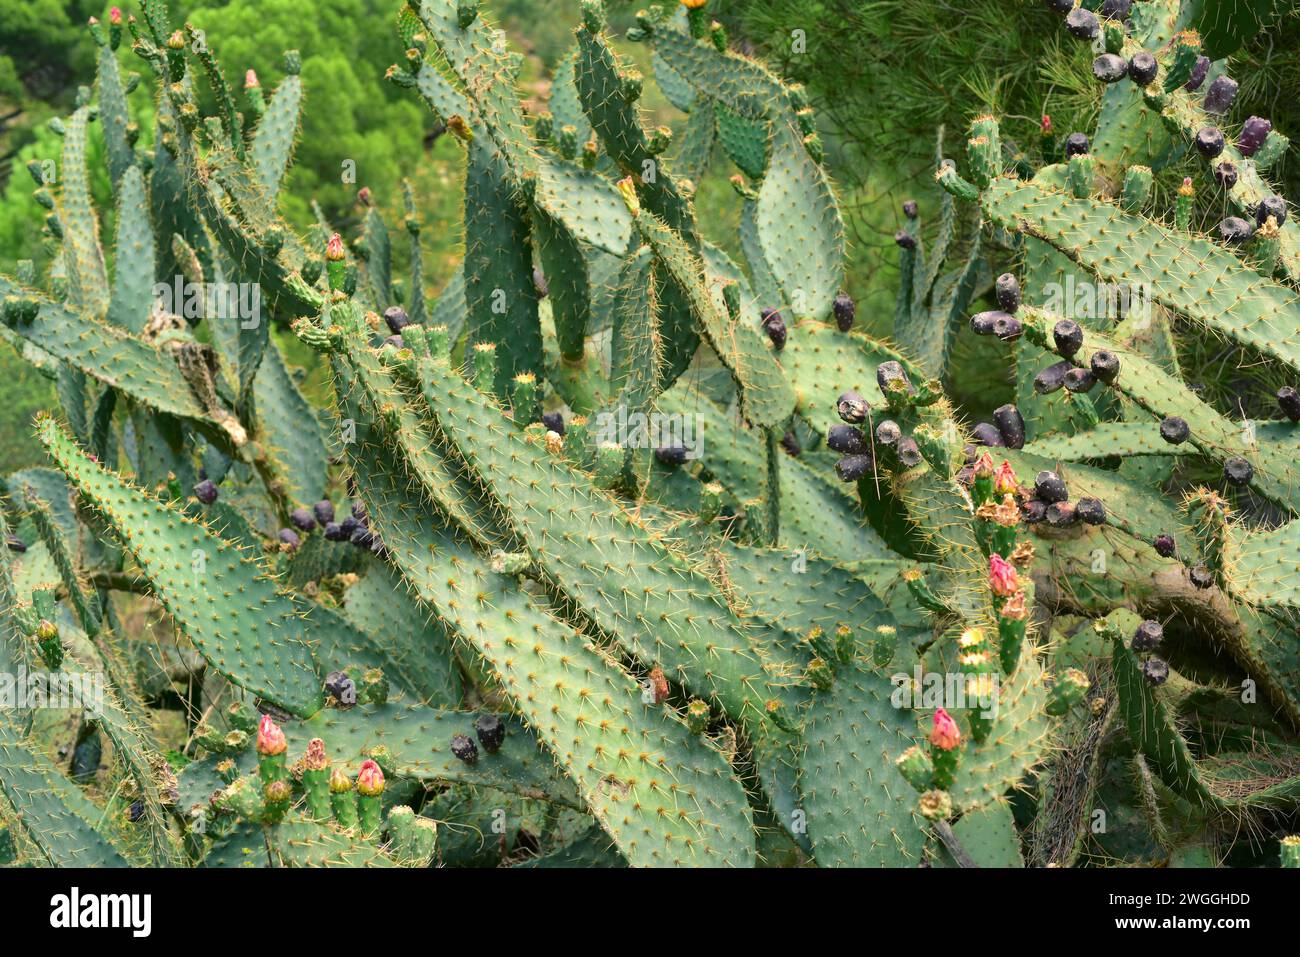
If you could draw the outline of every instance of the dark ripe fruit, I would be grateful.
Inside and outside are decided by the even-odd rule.
[[[856,315],[856,305],[853,299],[845,293],[841,292],[835,298],[833,302],[833,312],[838,329],[842,332],[847,332],[853,327]]]
[[[1048,505],[1046,513],[1047,524],[1052,527],[1063,528],[1073,526],[1079,519],[1078,511],[1075,504],[1067,501],[1060,501]]]
[[[1002,310],[1008,313],[1015,313],[1021,304],[1022,298],[1020,285],[1016,277],[1010,273],[1005,273],[998,277],[995,283],[995,298]]]
[[[1264,143],[1272,129],[1272,123],[1267,119],[1256,116],[1250,116],[1244,123],[1236,142],[1237,148],[1243,157],[1252,157]]]
[[[998,447],[1005,447],[1006,443],[1000,431],[995,425],[985,422],[979,422],[972,430],[973,439],[979,446]]]
[[[1186,441],[1190,435],[1190,429],[1188,423],[1180,417],[1170,416],[1161,421],[1159,429],[1161,437],[1168,443],[1176,445]]]
[[[383,317],[391,333],[394,335],[400,334],[403,328],[410,324],[410,319],[405,309],[400,306],[392,306],[385,310]]]
[[[1034,486],[1036,497],[1049,505],[1054,503],[1065,502],[1068,498],[1068,493],[1066,485],[1060,475],[1054,471],[1045,470],[1037,473]]]
[[[763,323],[763,327],[769,338],[777,350],[783,349],[788,337],[787,328],[779,313],[775,313],[773,317]]]
[[[1095,14],[1081,7],[1077,7],[1068,13],[1066,20],[1067,30],[1077,38],[1091,40],[1098,36],[1100,29],[1099,20]]]
[[[1136,84],[1143,87],[1150,85],[1156,78],[1158,71],[1158,65],[1154,56],[1146,51],[1141,51],[1133,56],[1129,63],[1128,74],[1130,79]]]
[[[290,515],[291,522],[296,529],[303,532],[309,532],[315,529],[316,525],[316,521],[313,513],[304,507],[300,507],[293,510]]]
[[[1163,634],[1163,628],[1159,622],[1152,620],[1145,620],[1139,624],[1131,640],[1131,647],[1134,652],[1145,654],[1157,650],[1162,642]]]
[[[877,384],[882,393],[887,396],[897,389],[906,395],[912,391],[910,381],[905,371],[899,362],[892,360],[881,363],[877,368],[876,373]]]
[[[900,426],[893,420],[887,419],[880,422],[877,426],[875,432],[876,441],[885,446],[894,446],[902,436],[902,432]]]
[[[565,426],[563,414],[558,411],[542,413],[541,420],[544,427],[550,432],[554,432],[562,436],[565,434]]]
[[[1164,660],[1153,656],[1142,663],[1142,674],[1149,683],[1156,686],[1162,685],[1169,677],[1169,666]]]
[[[910,233],[905,230],[897,230],[894,236],[894,240],[899,247],[906,250],[914,250],[917,244],[915,239]]]
[[[1036,524],[1045,521],[1048,505],[1040,500],[1035,498],[1031,498],[1021,503],[1021,514],[1024,521],[1030,524]]]
[[[657,460],[666,466],[675,467],[682,465],[687,461],[687,450],[682,446],[667,446],[657,448],[654,453]]]
[[[1198,152],[1207,159],[1213,159],[1222,153],[1225,147],[1225,140],[1222,131],[1216,127],[1204,127],[1197,131],[1195,139],[1195,146]]]
[[[1278,404],[1284,415],[1294,423],[1300,421],[1300,393],[1294,387],[1284,386],[1277,391],[1276,396]]]
[[[137,823],[145,816],[145,805],[143,800],[137,800],[130,805],[127,812],[127,819],[129,823]]]
[[[497,715],[485,714],[477,718],[475,724],[475,733],[480,743],[489,754],[493,754],[497,752],[505,737],[505,725]]]
[[[835,470],[838,478],[844,482],[851,482],[856,481],[869,474],[874,470],[874,463],[872,457],[866,454],[844,456],[836,463]]]
[[[848,455],[865,454],[869,449],[869,443],[862,430],[854,426],[845,424],[837,424],[830,427],[826,435],[827,446],[834,451]]]
[[[296,550],[300,545],[300,539],[298,535],[294,530],[287,528],[281,528],[278,533],[278,539],[280,543],[287,546],[292,550]]]
[[[354,529],[351,535],[350,540],[351,544],[359,548],[369,549],[374,545],[375,539],[373,533],[364,525],[358,524]]]
[[[1161,557],[1172,557],[1176,550],[1176,541],[1172,535],[1165,534],[1161,534],[1156,536],[1153,543],[1156,551]]]
[[[1013,449],[1022,449],[1025,441],[1025,428],[1023,418],[1017,407],[1013,404],[1007,403],[995,409],[993,415],[994,421],[1007,447]]]
[[[1254,225],[1240,217],[1230,216],[1221,221],[1218,228],[1221,239],[1226,243],[1234,245],[1239,245],[1248,241],[1254,233]]]
[[[1045,3],[1049,10],[1062,15],[1068,14],[1074,7],[1074,0],[1045,0]]]
[[[357,500],[351,503],[350,510],[352,516],[358,522],[363,524],[367,522],[367,516],[365,504],[361,500]]]
[[[386,346],[398,349],[404,348],[404,343],[402,337],[399,335],[393,335],[385,339],[384,344]]]
[[[1097,350],[1091,358],[1090,367],[1093,374],[1099,381],[1109,384],[1113,382],[1117,377],[1120,371],[1120,362],[1118,357],[1108,350]]]
[[[313,514],[317,523],[323,526],[334,521],[335,515],[335,510],[332,502],[326,499],[318,502],[313,505]]]
[[[350,537],[350,532],[345,531],[342,524],[333,521],[325,523],[323,534],[325,539],[332,542],[345,541]]]
[[[1235,99],[1238,88],[1237,82],[1230,77],[1222,74],[1212,82],[1205,96],[1203,106],[1208,113],[1222,114],[1227,112]]]
[[[468,764],[473,764],[478,759],[478,749],[476,744],[468,737],[462,734],[456,734],[451,738],[450,749],[455,757]]]
[[[900,463],[906,468],[914,468],[920,464],[923,457],[915,440],[909,436],[902,436],[896,446],[896,454]]]
[[[841,394],[837,400],[837,413],[843,422],[853,424],[860,423],[866,419],[870,407],[866,400],[856,391],[850,390]]]
[[[913,200],[907,200],[901,206],[906,217],[910,219],[915,219],[918,215],[918,204]]]
[[[535,289],[539,297],[543,299],[549,295],[549,284],[542,270],[538,267],[534,267],[532,276]]]
[[[327,675],[324,686],[327,693],[336,703],[346,706],[350,706],[356,704],[356,690],[355,683],[345,671],[335,671]]]
[[[774,319],[784,319],[778,309],[770,307],[761,310],[760,315],[761,324],[765,326]]]
[[[1115,54],[1107,53],[1096,57],[1092,65],[1092,72],[1097,79],[1105,83],[1114,83],[1123,79],[1128,74],[1128,62],[1123,58]]]
[[[1065,151],[1067,158],[1072,156],[1085,154],[1089,152],[1089,141],[1086,135],[1080,131],[1069,134],[1066,140]]]
[[[339,525],[342,540],[350,541],[353,534],[362,525],[355,518],[349,515]]]
[[[1010,342],[1016,341],[1021,335],[1023,330],[1022,323],[1013,316],[1006,315],[995,320],[993,328],[994,335],[1003,341]]]
[[[802,451],[802,446],[796,433],[792,430],[787,430],[783,436],[780,443],[783,449],[790,455],[796,457],[800,455]]]
[[[1099,526],[1106,524],[1107,514],[1106,509],[1101,501],[1095,498],[1084,497],[1079,499],[1076,505],[1076,511],[1080,520],[1089,525]]]
[[[1235,486],[1242,487],[1249,485],[1253,477],[1253,468],[1247,460],[1241,457],[1231,457],[1224,462],[1223,471],[1224,477],[1227,482]]]
[[[1231,190],[1236,186],[1239,176],[1237,165],[1228,159],[1216,164],[1214,175],[1217,182],[1224,190]]]
[[[1099,11],[1101,16],[1122,21],[1128,17],[1131,12],[1132,6],[1132,0],[1104,0]]]
[[[1208,56],[1203,55],[1198,57],[1190,76],[1183,88],[1189,92],[1194,92],[1198,90],[1204,82],[1206,78],[1211,65],[1211,61]]]
[[[1033,387],[1035,392],[1040,395],[1047,395],[1058,391],[1063,387],[1065,376],[1073,367],[1069,361],[1062,361],[1049,366],[1038,373],[1033,380]]]
[[[1064,377],[1064,385],[1067,391],[1074,393],[1087,393],[1096,385],[1096,379],[1092,372],[1087,369],[1077,367],[1069,370]]]
[[[27,547],[25,543],[15,535],[11,534],[6,534],[5,539],[6,548],[10,551],[21,555],[27,551]]]
[[[1271,216],[1279,226],[1283,225],[1287,218],[1287,206],[1285,200],[1277,195],[1271,195],[1261,200],[1256,209],[1256,223],[1262,226]]]
[[[193,492],[200,502],[206,505],[211,505],[216,501],[219,495],[218,488],[215,483],[208,479],[204,479],[193,487]]]
[[[1079,351],[1082,346],[1084,339],[1083,329],[1076,321],[1069,319],[1062,319],[1053,326],[1053,337],[1058,354],[1066,358],[1071,358]]]
[[[1189,571],[1189,579],[1194,586],[1199,589],[1207,589],[1213,586],[1215,582],[1212,572],[1203,564],[1198,564]]]
[[[970,321],[971,330],[978,335],[992,335],[998,321],[1012,318],[1009,314],[1001,310],[990,310],[974,314]]]

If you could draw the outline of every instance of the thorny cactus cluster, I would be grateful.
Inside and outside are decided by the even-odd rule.
[[[638,104],[646,80],[610,49],[600,0],[582,1],[575,48],[554,79],[547,113],[526,114],[515,83],[517,63],[474,0],[407,2],[396,18],[404,58],[387,76],[427,104],[466,151],[464,265],[436,301],[425,299],[416,197],[405,195],[411,277],[393,276],[394,235],[363,188],[360,236],[348,245],[328,223],[300,237],[275,212],[304,96],[293,52],[272,95],[249,73],[240,99],[204,39],[151,0],[92,29],[101,49],[98,84],[62,122],[62,161],[31,167],[57,256],[50,275],[0,278],[5,338],[57,383],[63,411],[36,424],[55,467],[9,475],[0,605],[5,670],[103,678],[66,773],[34,739],[32,710],[0,712],[0,786],[7,803],[6,858],[54,864],[523,865],[1066,865],[1089,860],[1218,862],[1235,847],[1296,864],[1295,839],[1278,844],[1300,802],[1300,637],[1296,633],[1300,400],[1288,385],[1270,421],[1230,419],[1180,379],[1175,325],[1222,339],[1242,357],[1243,391],[1261,367],[1300,374],[1298,228],[1263,176],[1288,145],[1263,117],[1228,126],[1234,83],[1182,25],[1176,2],[1057,4],[1069,32],[1098,45],[1095,73],[1107,86],[1097,130],[1013,148],[989,115],[974,121],[963,162],[940,157],[941,224],[924,245],[917,203],[906,204],[893,343],[863,335],[844,285],[844,236],[811,106],[757,61],[734,53],[700,1],[642,14],[628,38],[653,47],[654,82],[687,119],[683,129],[645,129]],[[696,220],[692,194],[716,152],[735,165],[743,264],[709,243]],[[152,143],[130,119],[115,51],[125,39],[157,78],[160,105]],[[311,407],[269,329],[273,323],[320,352],[334,390],[330,409]],[[87,128],[101,124],[117,209],[111,261],[87,187]],[[113,593],[148,592],[184,641],[158,646],[124,626]],[[985,423],[967,424],[950,386],[1011,373],[1016,395]],[[265,322],[190,308],[182,290],[257,289]],[[1164,214],[1152,184],[1189,146],[1207,157]],[[1102,285],[1138,290],[1114,316],[1051,292]],[[1192,223],[1195,192],[1215,191],[1234,215],[1206,230]],[[187,716],[183,750],[159,744],[167,708]]]

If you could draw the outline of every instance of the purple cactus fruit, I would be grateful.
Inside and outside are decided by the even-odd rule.
[[[1243,157],[1252,157],[1264,143],[1272,129],[1272,123],[1267,119],[1256,116],[1251,116],[1244,122],[1236,144],[1239,151]]]
[[[845,424],[837,424],[830,427],[826,435],[826,444],[831,450],[847,455],[855,455],[864,454],[869,451],[870,446],[867,438],[860,428]]]
[[[1013,342],[1020,338],[1023,331],[1022,323],[1013,316],[1005,315],[995,319],[993,329],[994,335],[1001,340],[1007,342]]]
[[[1144,677],[1149,683],[1155,686],[1162,685],[1169,677],[1169,666],[1163,659],[1153,656],[1142,663],[1141,669]]]
[[[923,458],[918,445],[914,439],[909,436],[902,436],[895,447],[899,462],[906,468],[913,468],[919,465]]]
[[[911,394],[913,390],[906,372],[900,362],[894,360],[890,360],[879,364],[876,370],[877,385],[882,393],[887,396],[896,391],[906,394]]]
[[[1213,159],[1221,154],[1225,147],[1225,139],[1221,130],[1213,126],[1200,128],[1197,133],[1195,139],[1195,146],[1198,152],[1207,159]]]
[[[534,267],[532,276],[535,290],[540,299],[544,299],[548,297],[549,293],[549,284],[542,270],[538,267]]]
[[[1200,55],[1195,63],[1189,78],[1183,88],[1189,92],[1195,92],[1201,87],[1207,77],[1211,62],[1209,56]]]
[[[836,464],[835,469],[838,478],[844,482],[854,482],[874,471],[874,461],[870,455],[861,454],[842,457]]]
[[[1168,443],[1175,445],[1185,442],[1190,437],[1190,427],[1185,420],[1177,416],[1169,416],[1160,423],[1159,429],[1161,437]]]
[[[780,313],[771,309],[762,322],[762,327],[777,350],[784,349],[788,336],[787,328]]]
[[[1158,64],[1156,58],[1151,54],[1142,50],[1133,56],[1128,65],[1128,75],[1131,81],[1141,87],[1149,86],[1155,79],[1158,73]]]
[[[474,725],[477,738],[487,753],[492,754],[496,753],[504,740],[506,730],[505,725],[497,715],[485,714],[477,718]]]
[[[1008,313],[1001,310],[990,310],[975,314],[971,317],[970,326],[973,332],[978,335],[992,335],[998,320],[1012,318]]]
[[[1025,442],[1025,427],[1023,418],[1017,407],[1013,404],[1007,403],[995,409],[993,414],[994,422],[1005,443],[1006,447],[1013,449],[1022,449]]]
[[[355,547],[368,550],[372,548],[375,541],[375,537],[369,528],[361,524],[357,524],[352,533],[350,539],[351,544]]]
[[[205,479],[193,487],[193,492],[200,502],[205,505],[210,505],[217,501],[219,493],[217,485],[209,479]]]
[[[672,446],[666,446],[655,449],[654,454],[657,460],[662,464],[669,467],[677,467],[683,465],[687,460],[687,450],[683,446],[676,445]]]
[[[345,671],[334,671],[327,675],[324,685],[326,693],[339,705],[346,707],[356,704],[357,698],[355,683]]]
[[[1094,376],[1100,381],[1107,384],[1114,382],[1120,371],[1120,360],[1116,355],[1108,350],[1097,350],[1092,356],[1090,362],[1090,368]]]
[[[1073,369],[1073,365],[1067,361],[1062,361],[1051,365],[1040,371],[1033,380],[1033,389],[1037,395],[1048,395],[1060,390],[1063,386],[1066,374]]]
[[[335,513],[333,503],[327,499],[324,499],[313,504],[313,514],[317,523],[323,527],[329,523],[334,521]]]
[[[312,512],[304,507],[298,507],[293,510],[290,515],[291,524],[297,529],[302,532],[312,532],[316,527],[316,520]]]
[[[1020,508],[1023,521],[1028,524],[1037,524],[1046,521],[1047,504],[1036,498],[1032,498],[1022,502]]]
[[[1239,245],[1248,241],[1254,234],[1254,225],[1242,218],[1234,216],[1230,216],[1221,221],[1218,228],[1221,240],[1231,245]]]
[[[1073,503],[1066,501],[1062,501],[1049,504],[1046,513],[1046,521],[1049,526],[1057,528],[1065,528],[1070,527],[1077,523],[1079,518],[1077,506]]]
[[[1128,62],[1122,57],[1115,54],[1105,53],[1095,58],[1091,68],[1095,77],[1102,82],[1108,84],[1118,82],[1128,75]]]
[[[995,280],[995,298],[1000,308],[1007,313],[1014,314],[1018,309],[1022,300],[1021,287],[1016,277],[1010,273],[1004,273]]]
[[[351,502],[350,511],[351,515],[359,524],[366,524],[368,520],[365,504],[359,500]]]
[[[1063,16],[1069,13],[1074,7],[1074,0],[1044,0],[1048,9]]]
[[[972,438],[979,446],[998,447],[1005,447],[1006,443],[1000,431],[995,425],[985,422],[979,422],[972,430]]]
[[[24,554],[27,550],[27,545],[19,538],[13,534],[6,534],[5,539],[6,548],[11,551],[17,554]]]
[[[1272,216],[1278,226],[1284,225],[1287,218],[1287,206],[1285,201],[1281,196],[1271,195],[1260,201],[1256,209],[1255,215],[1257,224],[1261,226]]]
[[[798,457],[802,452],[802,445],[795,431],[791,429],[785,432],[780,442],[781,446],[787,453],[793,457]]]
[[[562,412],[556,411],[542,413],[541,420],[543,425],[549,432],[553,432],[562,436],[565,434],[566,428]]]
[[[1159,622],[1152,620],[1144,620],[1137,628],[1131,640],[1130,646],[1134,652],[1144,654],[1156,651],[1161,644],[1163,637],[1163,628]]]
[[[383,317],[390,331],[394,335],[399,335],[404,327],[412,323],[405,309],[400,306],[392,306],[384,311]]]
[[[1189,579],[1194,587],[1202,590],[1211,588],[1215,583],[1214,575],[1203,563],[1199,563],[1189,571]]]
[[[1096,378],[1090,370],[1079,367],[1069,369],[1065,374],[1063,383],[1066,390],[1071,393],[1088,393],[1093,389],[1096,383]]]
[[[452,737],[450,744],[450,749],[455,757],[467,764],[474,764],[478,758],[478,748],[470,738],[462,734],[457,734]]]
[[[298,535],[294,530],[287,528],[281,528],[278,533],[278,539],[281,544],[286,546],[291,550],[296,550],[300,545],[300,539]]]
[[[1101,16],[1121,21],[1127,19],[1131,12],[1133,0],[1103,0],[1099,12]]]
[[[1293,423],[1300,422],[1300,393],[1293,386],[1284,386],[1277,391],[1276,396],[1279,407],[1284,415]]]
[[[918,203],[914,200],[907,200],[902,205],[903,212],[908,219],[916,219],[918,215]]]
[[[1204,99],[1203,106],[1206,111],[1213,114],[1224,114],[1229,110],[1236,97],[1238,89],[1238,82],[1226,75],[1220,75],[1210,85]]]
[[[350,537],[350,531],[345,531],[342,524],[332,521],[324,524],[323,529],[323,537],[328,541],[334,542],[347,541]]]
[[[876,426],[875,435],[877,443],[887,447],[892,447],[898,442],[902,435],[901,427],[894,421],[890,419],[884,419]]]
[[[1067,158],[1088,153],[1090,149],[1089,141],[1086,135],[1081,132],[1073,132],[1066,138],[1065,153]]]
[[[1037,473],[1034,484],[1035,496],[1040,500],[1049,505],[1062,502],[1068,500],[1068,490],[1061,476],[1054,471],[1044,470]]]
[[[1066,23],[1067,30],[1075,37],[1088,40],[1095,39],[1100,33],[1100,24],[1098,18],[1094,13],[1081,7],[1076,7],[1067,14]]]
[[[1216,164],[1214,171],[1214,176],[1220,187],[1229,192],[1237,185],[1239,174],[1236,164],[1228,159]]]
[[[400,349],[404,348],[404,342],[401,335],[393,335],[386,338],[383,345],[389,347],[400,350]]]
[[[1153,544],[1156,552],[1162,557],[1172,557],[1176,550],[1176,542],[1173,536],[1168,534],[1160,534],[1155,537]]]
[[[1098,526],[1106,524],[1107,514],[1104,504],[1096,498],[1086,497],[1079,499],[1076,505],[1076,513],[1081,521],[1089,525]]]
[[[842,421],[851,424],[860,423],[866,419],[870,409],[869,403],[857,392],[850,390],[841,394],[837,400],[837,413]]]
[[[355,518],[349,515],[339,524],[339,532],[341,536],[339,540],[344,541],[350,541],[353,534],[361,525]]]
[[[895,243],[902,249],[907,250],[914,250],[917,245],[915,237],[905,230],[897,230],[894,236]]]
[[[1231,457],[1224,461],[1223,470],[1224,478],[1229,484],[1240,487],[1249,485],[1253,477],[1253,468],[1247,460],[1241,457]]]
[[[1062,319],[1053,326],[1053,339],[1058,353],[1067,359],[1073,357],[1081,349],[1084,339],[1083,329],[1076,321],[1069,319]]]
[[[842,332],[847,332],[853,327],[856,316],[856,305],[853,299],[842,291],[835,298],[833,302],[833,312],[838,329]]]

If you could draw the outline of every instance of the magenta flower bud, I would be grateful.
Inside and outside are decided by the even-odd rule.
[[[119,7],[113,6],[109,12],[109,21],[111,26],[120,26],[122,23],[122,12]]]
[[[958,747],[961,742],[961,732],[955,721],[945,709],[941,708],[935,712],[929,740],[934,747],[944,751],[950,751]]]
[[[357,777],[357,790],[359,794],[369,797],[375,797],[382,794],[385,786],[385,781],[383,773],[378,764],[372,759],[368,759],[362,764]]]
[[[258,753],[267,756],[272,756],[283,754],[287,748],[287,741],[282,730],[269,715],[263,715],[259,725],[256,743]]]
[[[1018,482],[1013,468],[1007,460],[1003,461],[994,471],[994,490],[1000,496],[1008,494],[1014,494],[1018,488]]]
[[[990,555],[989,566],[989,585],[995,595],[1006,598],[1012,596],[1020,589],[1020,585],[1015,567],[999,555],[995,553]]]
[[[333,233],[328,241],[325,254],[327,260],[336,262],[344,260],[346,256],[345,249],[341,236],[337,233]]]
[[[245,77],[245,89],[255,89],[260,87],[260,83],[256,73],[253,69],[247,69]]]

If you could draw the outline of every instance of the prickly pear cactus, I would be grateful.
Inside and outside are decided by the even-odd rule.
[[[1214,335],[1240,360],[1242,408],[1256,408],[1261,369],[1294,380],[1300,367],[1297,229],[1265,178],[1288,144],[1263,118],[1228,126],[1231,82],[1169,1],[1140,4],[1124,22],[1075,9],[1067,29],[1099,45],[1095,73],[1106,85],[1098,130],[1013,150],[992,115],[974,120],[964,155],[938,155],[938,234],[907,204],[892,339],[864,335],[845,285],[845,228],[805,91],[735,50],[699,1],[640,14],[625,39],[650,46],[650,78],[612,44],[601,0],[584,0],[546,111],[530,112],[517,86],[519,59],[476,1],[412,0],[398,10],[391,82],[428,107],[465,151],[463,264],[437,298],[423,288],[420,199],[408,186],[399,228],[363,188],[353,229],[296,232],[276,212],[305,95],[295,51],[271,93],[251,74],[233,91],[212,47],[150,0],[140,13],[94,24],[100,75],[64,121],[60,163],[31,168],[56,256],[49,275],[0,277],[4,337],[57,383],[61,406],[35,423],[51,466],[6,475],[0,581],[0,646],[8,673],[39,670],[76,700],[0,710],[0,788],[5,860],[59,866],[751,866],[773,862],[894,867],[1148,862],[1221,842],[1249,815],[1259,835],[1300,802],[1295,722],[1300,719],[1299,591],[1284,557],[1296,549],[1298,393],[1286,386],[1267,421],[1218,406],[1179,374],[1182,338]],[[696,216],[695,193],[711,163],[734,170],[738,262]],[[142,141],[129,115],[117,51],[125,41],[158,85],[157,129]],[[112,237],[88,191],[87,128],[102,124],[114,200]],[[1088,827],[1104,795],[1150,823],[1138,851]],[[42,743],[42,713],[83,713],[72,763],[60,767]],[[310,404],[284,350],[294,338],[311,350],[331,389],[326,408]],[[157,648],[120,609],[147,594],[176,636]],[[686,116],[681,128],[648,127],[640,101],[651,82]],[[1163,207],[1165,168],[1197,152],[1207,159]],[[973,423],[971,377],[1009,400]],[[1117,314],[1098,312],[1096,292],[1127,289]],[[1203,209],[1227,204],[1235,215],[1207,224]]]

